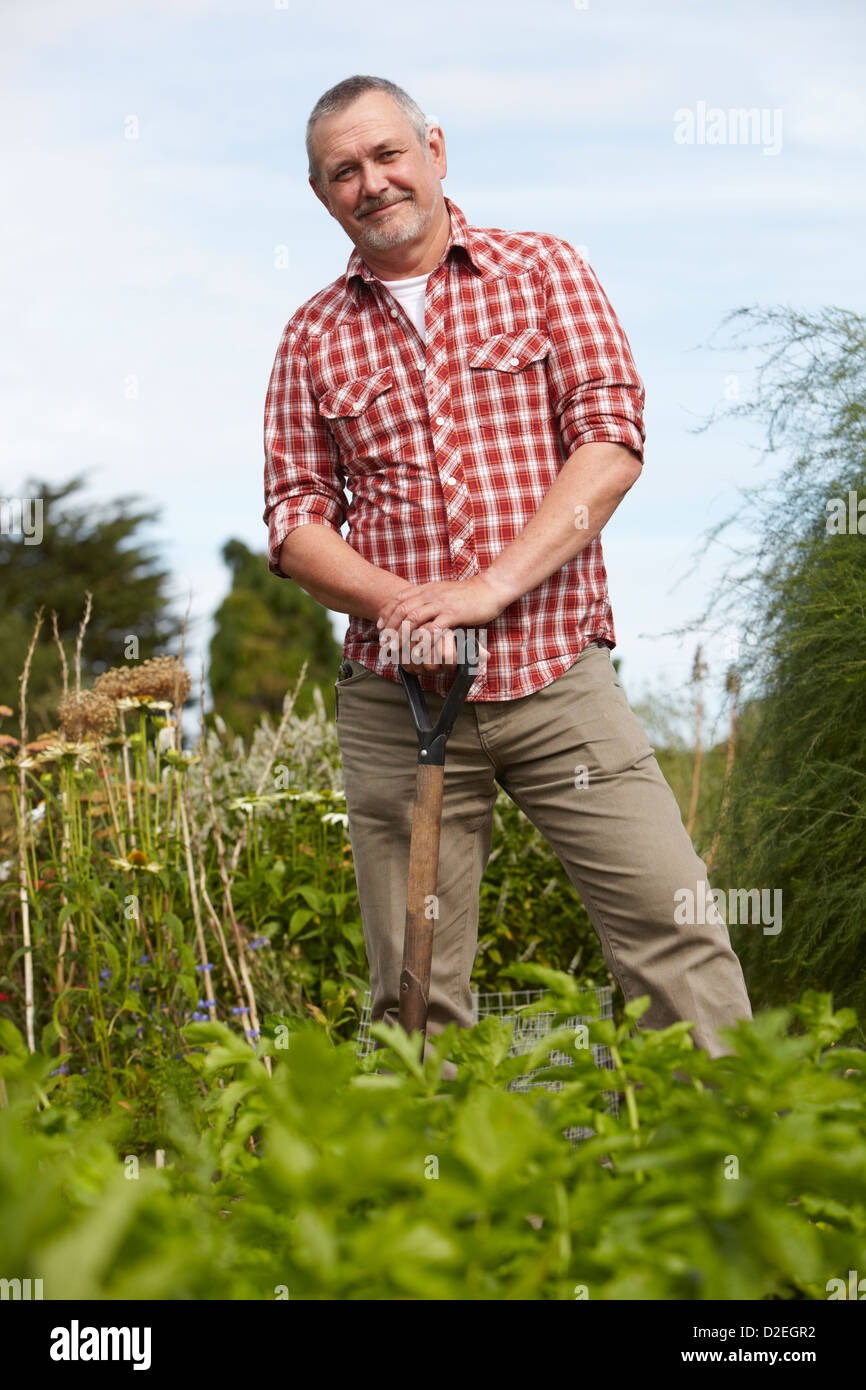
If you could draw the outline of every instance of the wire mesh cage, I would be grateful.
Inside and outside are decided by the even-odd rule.
[[[525,1012],[529,1005],[537,1005],[546,996],[543,990],[518,990],[513,992],[473,993],[473,1025],[492,1015],[502,1020],[514,1020],[513,1040],[509,1050],[510,1057],[528,1054],[538,1041],[554,1031],[555,1011]],[[359,1058],[367,1057],[373,1050],[371,1031],[371,995],[368,989],[363,996],[356,1048]],[[541,1068],[515,1077],[508,1083],[508,1090],[524,1092],[539,1087],[554,1091],[562,1090],[562,1080],[534,1080]],[[611,987],[600,987],[588,992],[595,994],[599,1006],[598,1017],[605,1020],[613,1017]],[[592,1044],[594,1062],[600,1068],[613,1070],[613,1063],[609,1049],[604,1045]],[[555,1048],[548,1055],[545,1066],[560,1066],[573,1065],[573,1057]],[[594,1130],[578,1126],[564,1131],[573,1144],[593,1136]],[[558,1023],[555,1028],[567,1027],[576,1031],[580,1025],[588,1025],[592,1020],[587,1016],[574,1016]],[[618,1092],[604,1092],[608,1114],[619,1114]]]

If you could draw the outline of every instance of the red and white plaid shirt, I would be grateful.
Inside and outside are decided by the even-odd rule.
[[[284,538],[298,525],[350,526],[347,541],[367,561],[417,584],[467,579],[486,569],[533,517],[565,461],[584,442],[605,441],[627,445],[642,459],[644,390],[623,331],[592,269],[568,243],[552,235],[468,226],[461,210],[446,196],[451,231],[443,256],[426,283],[426,346],[403,308],[353,248],[346,273],[301,306],[285,326],[270,378],[265,409],[265,521],[269,528],[269,569],[279,576],[278,556]],[[616,642],[599,535],[576,556],[484,627],[487,660],[466,698],[487,701],[510,700],[536,692],[567,671],[590,641]],[[397,665],[385,659],[374,620],[350,616],[342,654],[398,682]],[[454,672],[421,674],[421,688],[447,694]]]

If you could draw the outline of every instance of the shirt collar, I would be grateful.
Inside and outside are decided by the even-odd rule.
[[[489,253],[476,229],[470,227],[461,209],[447,196],[443,195],[450,220],[449,236],[440,263],[448,259],[454,247],[460,247],[465,253],[470,266],[479,274],[487,273],[497,276],[502,273]],[[345,278],[346,285],[349,289],[357,276],[368,283],[378,279],[366,263],[356,246],[349,258]]]

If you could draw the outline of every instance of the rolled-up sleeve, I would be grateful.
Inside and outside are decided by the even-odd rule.
[[[280,577],[287,578],[279,568],[279,551],[287,535],[301,524],[322,524],[339,533],[348,512],[336,443],[318,409],[311,383],[307,353],[300,335],[287,326],[277,351],[266,396],[264,431],[265,466],[264,471],[265,508],[263,519],[268,527],[268,568]]]
[[[631,448],[643,461],[645,389],[634,364],[628,340],[593,270],[569,244],[558,239],[546,260],[547,325],[551,344],[548,365],[551,401],[565,452],[570,456],[579,446],[592,441],[619,443]]]

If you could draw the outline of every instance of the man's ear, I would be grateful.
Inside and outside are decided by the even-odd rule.
[[[312,176],[309,176],[308,181],[316,196],[326,208],[331,216],[335,215],[331,211],[327,198],[322,192]]]
[[[438,124],[432,124],[428,130],[428,142],[426,150],[428,161],[437,165],[440,179],[444,179],[447,174],[447,159],[445,145],[444,133]],[[431,148],[429,136],[432,136],[435,149]]]

